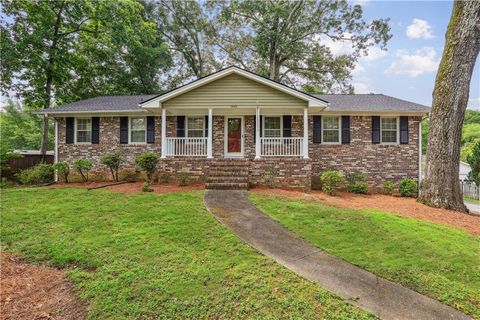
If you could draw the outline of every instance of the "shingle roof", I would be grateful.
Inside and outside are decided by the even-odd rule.
[[[138,103],[140,103],[155,96],[156,95],[121,95],[119,96],[103,96],[82,100],[75,102],[44,110],[42,112],[52,113],[73,112],[84,112],[115,111],[142,110]]]
[[[430,107],[404,100],[381,94],[315,94],[313,95],[330,103],[329,108],[330,111],[387,111],[399,111],[406,112],[410,111],[415,112],[430,112]]]
[[[334,111],[391,112],[430,112],[430,107],[380,94],[314,94],[314,96],[329,102],[329,111]],[[157,95],[127,95],[123,96],[102,96],[79,101],[44,110],[40,112],[55,113],[84,112],[109,112],[132,111],[139,111],[143,110],[138,104]]]

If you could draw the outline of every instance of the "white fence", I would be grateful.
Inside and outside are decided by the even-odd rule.
[[[480,187],[476,186],[474,182],[468,181],[460,181],[461,186],[463,195],[465,197],[474,198],[472,199],[480,200]]]
[[[166,138],[166,156],[207,156],[207,138]]]
[[[260,139],[261,149],[260,156],[303,156],[303,137],[287,138],[266,138],[264,137]]]

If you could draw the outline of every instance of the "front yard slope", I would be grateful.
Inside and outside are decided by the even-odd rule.
[[[437,224],[397,216],[393,214],[374,210],[361,210],[337,208],[325,205],[318,201],[298,200],[280,197],[251,194],[250,197],[253,203],[264,212],[312,244],[360,267],[436,299],[476,318],[480,318],[480,239],[463,231]]]
[[[89,304],[88,315],[89,319],[205,319],[209,318],[238,319],[252,318],[263,319],[319,319],[371,319],[369,315],[282,267],[270,259],[263,256],[239,240],[205,211],[203,204],[203,192],[198,191],[160,195],[152,194],[123,194],[101,189],[92,191],[76,188],[56,189],[15,189],[2,191],[1,213],[2,225],[2,247],[10,251],[20,253],[29,260],[35,262],[45,261],[53,265],[66,268],[81,296]]]

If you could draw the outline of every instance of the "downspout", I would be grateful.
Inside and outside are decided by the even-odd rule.
[[[56,118],[54,118],[54,127],[55,133],[54,131],[55,136],[54,155],[54,163],[57,163],[58,161],[58,119]],[[58,172],[59,171],[55,170],[54,177],[54,181],[57,182],[58,182]]]

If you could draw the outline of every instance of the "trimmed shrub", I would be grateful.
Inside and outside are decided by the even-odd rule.
[[[118,176],[118,171],[120,167],[121,161],[121,154],[118,152],[115,152],[111,153],[107,153],[103,154],[100,158],[100,162],[105,165],[109,168],[112,176],[112,180],[116,182],[118,182],[119,181]]]
[[[168,172],[164,172],[160,174],[158,179],[159,183],[168,184],[171,180],[171,174]]]
[[[88,181],[88,174],[92,167],[92,163],[91,161],[87,159],[82,158],[74,161],[73,166],[80,174],[84,182]]]
[[[326,170],[321,174],[320,178],[322,182],[322,191],[323,191],[330,195],[334,195],[338,189],[342,187],[344,183],[345,179],[343,174],[341,172],[334,170]]]
[[[153,190],[152,186],[151,188],[151,183],[147,182],[144,182],[142,185],[142,192],[152,192]]]
[[[131,170],[124,170],[120,173],[122,182],[123,181],[130,182],[132,183],[137,181],[138,177],[139,171],[130,169]]]
[[[67,162],[63,161],[64,162],[58,162],[53,164],[53,169],[56,170],[58,175],[62,177],[63,177],[65,183],[68,183],[68,176],[70,171],[69,166]]]
[[[368,186],[366,182],[365,181],[365,174],[360,172],[352,172],[354,173],[349,173],[347,176],[347,190],[352,193],[365,194],[369,193],[368,192]]]
[[[159,161],[159,156],[155,154],[151,153],[144,153],[136,157],[135,161],[138,166],[144,171],[145,171],[147,178],[147,182],[151,183],[156,170],[157,165]]]
[[[18,179],[23,184],[31,185],[35,185],[53,182],[54,178],[54,170],[52,164],[41,163],[37,165],[37,166],[23,170],[17,175]]]
[[[408,178],[402,179],[399,185],[399,192],[401,196],[406,197],[416,197],[418,189],[417,187],[417,183],[414,179]]]
[[[181,171],[177,173],[177,178],[180,186],[186,186],[188,184],[189,176],[188,172],[185,171]]]
[[[386,180],[383,185],[384,193],[384,194],[391,195],[393,194],[394,184],[392,181]]]

